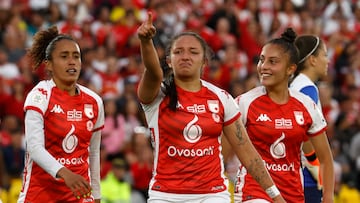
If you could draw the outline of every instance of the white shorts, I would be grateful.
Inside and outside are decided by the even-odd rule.
[[[227,190],[222,192],[217,193],[201,194],[181,194],[167,193],[156,191],[150,190],[149,193],[149,198],[146,203],[229,203],[231,202],[229,193]]]
[[[262,199],[250,199],[252,200],[242,201],[234,200],[234,203],[271,203],[269,201]]]

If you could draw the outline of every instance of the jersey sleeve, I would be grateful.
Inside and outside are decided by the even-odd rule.
[[[221,99],[224,106],[224,125],[228,125],[232,123],[240,117],[240,112],[238,106],[235,101],[233,97],[228,93],[225,91],[221,91],[220,96]]]
[[[97,99],[98,111],[98,118],[96,123],[95,124],[93,132],[98,131],[104,128],[105,116],[104,109],[104,105],[100,97]]]
[[[89,157],[90,167],[90,177],[91,181],[92,193],[95,199],[99,199],[101,198],[100,187],[100,151],[101,135],[100,131],[97,131],[92,134],[92,137],[90,143],[90,153]]]
[[[308,96],[302,93],[294,91],[290,91],[292,92],[291,94],[296,96],[298,101],[301,102],[304,107],[309,114],[311,118],[312,122],[307,132],[309,136],[315,136],[321,133],[326,130],[327,124],[325,119],[319,106]]]
[[[318,103],[319,98],[318,97],[317,89],[313,86],[307,86],[303,88],[299,91],[303,93],[304,93],[304,94],[309,96],[315,103]]]
[[[31,159],[35,161],[38,165],[55,178],[58,171],[63,167],[45,148],[45,142],[44,137],[45,139],[43,128],[44,124],[43,115],[36,111],[30,110],[26,112],[25,119],[25,135],[26,147]]]
[[[30,91],[25,100],[24,105],[24,111],[31,110],[37,111],[38,112],[43,115],[46,111],[48,107],[49,100],[51,92],[51,86],[47,84],[47,82],[46,81],[42,81]]]

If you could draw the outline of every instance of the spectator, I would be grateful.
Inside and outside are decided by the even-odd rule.
[[[124,88],[124,79],[121,75],[119,69],[119,65],[117,57],[113,55],[109,56],[107,56],[105,60],[105,66],[103,71],[98,71],[90,77],[89,86],[93,86],[93,90],[103,97],[105,98],[108,97],[119,97],[123,94]]]
[[[25,92],[25,83],[23,78],[19,77],[19,78],[14,79],[12,83],[10,85],[10,94],[5,103],[5,112],[3,112],[7,115],[12,115],[16,116],[19,121],[21,121],[21,125],[23,126],[23,122],[25,117],[23,110],[24,103],[25,101],[25,97],[27,92]]]
[[[146,200],[148,198],[148,194],[149,184],[152,176],[153,162],[153,153],[152,148],[150,142],[150,133],[147,128],[142,126],[138,126],[134,128],[134,132],[131,138],[128,149],[126,151],[126,159],[130,166],[130,171],[132,175],[133,179],[133,188],[141,193]]]
[[[25,153],[23,140],[24,136],[23,129],[19,126],[10,132],[11,138],[11,145],[7,146],[2,149],[3,159],[5,167],[6,173],[8,176],[8,182],[4,184],[8,191],[9,191],[8,196],[8,202],[15,202],[18,198],[21,188],[22,173],[24,168]]]
[[[126,135],[125,128],[125,119],[123,115],[117,113],[115,98],[104,98],[105,119],[104,128],[102,131],[102,143],[104,147],[104,148],[109,156],[117,154],[120,152],[122,152],[125,144],[125,139]]]
[[[13,79],[21,77],[20,76],[20,71],[18,67],[15,63],[9,61],[8,58],[9,57],[8,54],[7,50],[3,47],[0,47],[0,76],[2,79],[2,80],[4,87],[3,87],[5,92],[8,93],[10,93],[10,86]]]
[[[132,189],[131,184],[127,178],[129,175],[129,167],[124,158],[120,158],[116,157],[111,161],[112,165],[111,171],[107,175],[101,182],[101,191],[102,197],[101,202],[106,203],[122,202],[123,203],[146,203],[146,201],[137,191]]]

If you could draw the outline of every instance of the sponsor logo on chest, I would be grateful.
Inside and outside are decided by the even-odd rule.
[[[66,114],[67,121],[82,121],[83,119],[83,112],[87,118],[90,119],[94,118],[94,114],[93,105],[91,104],[85,104],[84,106],[84,110],[73,109],[66,111],[66,113],[64,111],[60,104],[56,104],[51,108],[50,112],[52,113],[59,114]]]
[[[298,125],[304,125],[305,121],[304,120],[303,112],[299,111],[294,111],[293,113],[294,115],[294,119],[289,118],[285,118],[283,117],[274,119],[274,128],[277,129],[293,129],[293,124],[294,120]],[[261,113],[257,118],[255,121],[257,122],[261,122],[270,123],[273,121],[270,116],[265,113]]]

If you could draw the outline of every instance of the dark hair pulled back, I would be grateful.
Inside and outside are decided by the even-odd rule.
[[[168,106],[171,110],[176,111],[176,109],[178,101],[178,97],[176,89],[176,86],[174,78],[174,74],[171,68],[167,67],[166,63],[163,64],[164,74],[164,80],[163,82],[164,86],[163,90],[166,96],[169,96],[170,100]],[[171,49],[173,45],[176,40],[183,36],[192,36],[196,38],[199,41],[204,52],[204,60],[210,61],[212,59],[213,55],[214,54],[212,50],[207,44],[205,40],[198,34],[194,32],[190,31],[185,31],[173,37],[170,41],[168,46],[165,51],[165,56],[168,57],[170,56]]]
[[[276,38],[269,41],[268,44],[275,44],[281,47],[284,51],[286,53],[289,55],[289,60],[290,64],[295,64],[297,65],[299,61],[299,53],[297,48],[294,43],[297,36],[295,32],[292,28],[288,28],[282,33],[280,38]]]
[[[75,41],[71,36],[63,34],[60,34],[57,27],[56,26],[52,26],[46,30],[42,30],[36,33],[33,38],[33,43],[27,53],[31,60],[32,67],[34,70],[38,69],[41,64],[42,64],[44,60],[51,60],[51,55],[58,41],[65,39],[70,40],[75,42]]]

